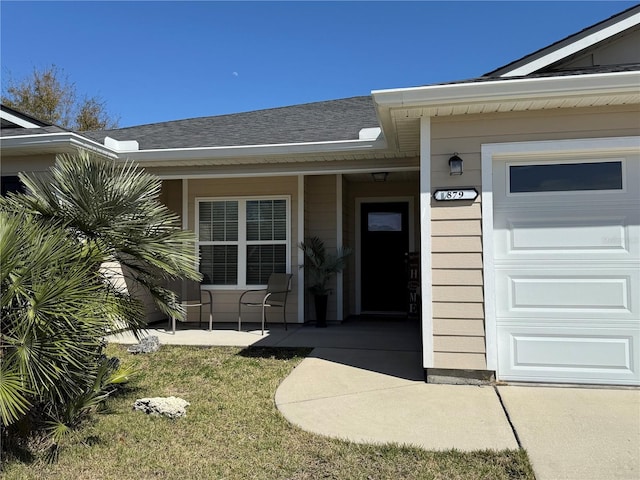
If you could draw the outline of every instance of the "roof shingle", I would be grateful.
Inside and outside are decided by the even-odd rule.
[[[180,120],[109,130],[81,133],[103,144],[105,135],[121,141],[138,140],[141,150],[158,149],[283,144],[351,140],[357,140],[361,128],[379,127],[373,102],[370,96],[356,97],[233,114]]]

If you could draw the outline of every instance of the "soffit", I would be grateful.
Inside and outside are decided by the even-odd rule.
[[[392,132],[393,138],[389,139],[390,143],[394,144],[397,150],[396,155],[407,156],[418,155],[420,150],[420,118],[425,117],[438,117],[455,116],[548,110],[640,104],[640,89],[635,93],[611,95],[578,95],[554,98],[531,99],[511,101],[464,103],[457,105],[448,104],[411,107],[390,108],[386,120],[391,128],[385,128],[385,132]]]

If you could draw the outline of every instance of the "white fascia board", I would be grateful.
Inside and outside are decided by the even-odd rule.
[[[84,149],[93,151],[112,158],[117,158],[116,152],[112,151],[101,144],[72,132],[60,132],[56,133],[28,135],[10,136],[0,138],[0,144],[3,152],[23,150],[36,150],[51,151],[67,149]]]
[[[568,57],[635,26],[640,23],[640,12],[614,24],[595,32],[556,50],[550,52],[550,53],[518,67],[501,75],[501,77],[505,77],[522,76],[530,74]]]
[[[640,71],[633,71],[586,75],[576,75],[476,82],[372,91],[372,96],[378,105],[389,108],[402,108],[456,105],[467,103],[493,103],[503,101],[565,96],[604,94],[619,94],[638,93],[640,89]]]
[[[187,148],[155,149],[125,152],[119,152],[123,155],[126,154],[127,158],[140,162],[149,161],[173,161],[208,158],[224,158],[281,155],[329,153],[364,151],[386,148],[386,140],[355,140],[285,144],[275,144],[240,146],[203,147]]]
[[[23,118],[17,116],[11,113],[4,110],[0,110],[0,118],[4,119],[20,127],[25,128],[41,128],[42,125],[31,122]]]

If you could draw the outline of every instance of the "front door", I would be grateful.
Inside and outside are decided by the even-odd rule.
[[[405,254],[409,251],[408,202],[391,202],[389,203],[361,203],[361,246],[360,250],[361,280],[361,308],[362,312],[379,313],[406,313],[408,302]]]

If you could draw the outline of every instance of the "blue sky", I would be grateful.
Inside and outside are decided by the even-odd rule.
[[[414,86],[477,77],[630,7],[637,3],[624,1],[468,2],[457,1],[391,2],[122,2],[18,2],[1,0],[1,72],[4,84],[7,78],[20,79],[36,69],[55,64],[76,84],[78,92],[102,97],[121,126],[230,113],[369,94],[371,90]]]

